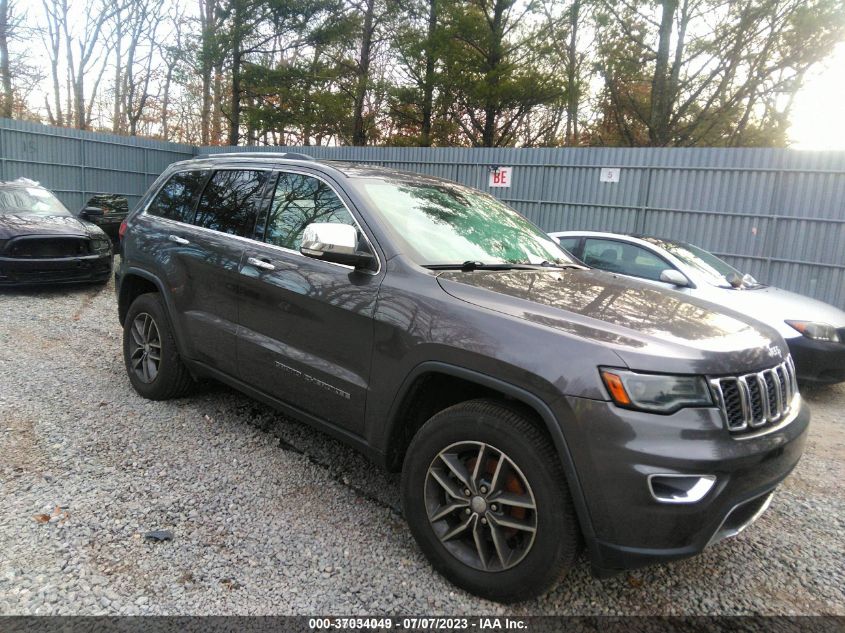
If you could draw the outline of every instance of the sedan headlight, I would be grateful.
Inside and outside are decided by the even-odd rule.
[[[109,253],[111,249],[111,242],[107,239],[96,238],[91,241],[92,247],[95,253],[101,255]]]
[[[600,373],[611,397],[617,406],[645,411],[668,414],[685,407],[704,407],[713,405],[713,400],[704,378],[700,376],[688,376],[661,374],[645,374],[613,368],[601,368]]]
[[[786,323],[806,337],[812,340],[834,342],[843,342],[835,326],[826,323],[803,321],[795,321],[787,320]]]

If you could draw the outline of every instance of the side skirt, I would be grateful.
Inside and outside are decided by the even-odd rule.
[[[238,379],[198,361],[183,359],[191,372],[197,376],[211,378],[227,385],[275,409],[281,413],[300,422],[304,423],[318,431],[323,432],[361,452],[368,459],[380,467],[384,467],[386,463],[385,455],[376,450],[362,437],[338,426],[324,419],[309,413],[265,393],[245,383]]]

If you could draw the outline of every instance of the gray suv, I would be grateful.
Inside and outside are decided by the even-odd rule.
[[[543,593],[572,566],[583,544],[596,575],[689,556],[746,527],[766,509],[777,486],[799,462],[810,418],[798,392],[793,365],[781,335],[763,324],[669,290],[579,265],[540,229],[491,196],[452,182],[380,168],[313,160],[303,155],[250,153],[205,156],[170,166],[121,226],[122,258],[116,276],[125,363],[131,384],[144,398],[163,399],[185,395],[197,379],[214,378],[348,443],[389,469],[402,471],[402,505],[412,533],[433,566],[460,587],[494,600],[510,603]]]

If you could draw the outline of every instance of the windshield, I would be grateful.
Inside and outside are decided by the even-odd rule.
[[[389,226],[395,239],[405,243],[407,254],[419,264],[427,266],[452,265],[475,262],[486,265],[505,264],[555,265],[574,264],[574,260],[547,235],[515,211],[487,194],[462,186],[444,183],[386,181],[373,179],[364,181],[362,189]]]
[[[32,214],[48,216],[59,215],[70,215],[70,213],[58,199],[46,190],[34,187],[15,187],[13,188],[0,189],[0,214],[8,213],[21,214]]]
[[[666,241],[647,237],[647,240],[659,246],[705,277],[714,285],[725,287],[756,286],[760,285],[751,275],[745,275],[711,253],[690,244]]]

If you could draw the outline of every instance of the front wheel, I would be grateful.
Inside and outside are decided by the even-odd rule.
[[[407,452],[402,475],[402,504],[412,533],[434,567],[455,584],[475,594],[501,602],[517,602],[545,593],[574,563],[580,544],[580,534],[572,502],[556,453],[547,438],[520,411],[491,400],[474,400],[451,407],[433,416],[416,434]]]

